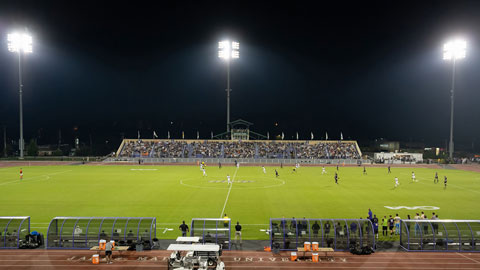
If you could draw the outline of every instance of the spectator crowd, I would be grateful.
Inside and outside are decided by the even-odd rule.
[[[359,159],[360,155],[356,143],[339,141],[333,142],[315,142],[309,141],[299,142],[253,141],[214,141],[216,140],[202,141],[168,140],[149,141],[135,140],[126,140],[120,152],[118,157],[141,157],[164,158],[256,158],[283,159]]]

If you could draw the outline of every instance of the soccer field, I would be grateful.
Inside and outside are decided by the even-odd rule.
[[[243,227],[243,239],[267,239],[269,235],[259,230],[267,229],[270,218],[292,217],[299,218],[366,218],[369,207],[379,218],[398,213],[403,219],[409,214],[413,217],[416,212],[424,211],[430,219],[432,210],[410,209],[403,208],[396,210],[385,208],[403,206],[407,207],[426,206],[435,207],[440,219],[480,219],[480,173],[457,170],[439,170],[420,168],[392,168],[392,173],[387,175],[387,168],[367,168],[367,175],[363,175],[363,167],[339,167],[339,185],[334,182],[335,167],[326,167],[327,174],[322,175],[322,167],[302,167],[295,173],[291,167],[266,167],[266,175],[260,167],[229,167],[207,166],[205,178],[198,166],[104,166],[73,165],[69,166],[41,166],[23,167],[24,179],[19,181],[19,167],[0,168],[0,216],[31,216],[32,229],[46,233],[49,221],[56,216],[62,216],[157,217],[157,238],[174,238],[179,235],[178,227],[183,219],[189,224],[191,219],[200,217],[217,218],[226,213],[232,220],[232,224],[239,220]],[[399,176],[400,186],[394,189],[394,176]],[[439,175],[439,184],[433,184],[435,170]],[[448,187],[444,190],[443,175],[448,176]],[[234,182],[231,186],[225,181],[228,174]],[[411,177],[413,170],[419,182],[412,182]],[[278,169],[279,177],[275,178],[274,169]]]

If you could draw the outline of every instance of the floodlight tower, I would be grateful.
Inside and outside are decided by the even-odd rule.
[[[454,150],[453,133],[454,111],[454,95],[455,81],[456,61],[462,59],[466,57],[466,41],[459,39],[455,39],[444,44],[443,53],[443,60],[452,60],[452,75],[451,98],[451,110],[450,131],[449,154],[449,158],[452,159]]]
[[[230,60],[239,58],[239,44],[240,43],[232,41],[227,40],[219,42],[219,48],[218,57],[223,59],[226,61],[227,69],[227,90],[226,88],[227,96],[227,133],[231,132],[230,131],[230,91],[231,93],[230,84]]]
[[[20,121],[20,140],[19,145],[20,155],[20,159],[24,159],[24,149],[23,128],[23,115],[22,94],[22,90],[23,86],[22,81],[22,72],[21,63],[22,53],[24,54],[28,53],[32,53],[32,38],[29,34],[25,33],[12,33],[7,35],[8,47],[8,51],[18,53],[19,81],[19,99]]]

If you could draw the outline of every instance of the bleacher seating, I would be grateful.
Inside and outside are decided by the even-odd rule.
[[[360,154],[356,141],[237,141],[215,140],[197,140],[193,141],[181,140],[125,140],[118,154],[118,157],[140,157],[163,158],[230,158],[285,159],[360,159]]]

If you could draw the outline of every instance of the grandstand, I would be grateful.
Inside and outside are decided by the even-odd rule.
[[[361,151],[356,141],[279,141],[253,140],[246,141],[237,140],[168,140],[148,139],[146,140],[124,139],[121,144],[116,154],[116,158],[227,158],[268,159],[361,159]]]

